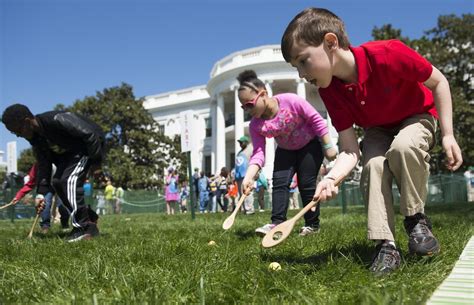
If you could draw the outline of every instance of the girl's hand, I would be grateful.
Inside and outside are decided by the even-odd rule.
[[[327,160],[332,161],[336,159],[337,153],[336,149],[333,147],[330,148],[326,150],[324,150],[324,154]]]
[[[252,179],[247,179],[245,177],[242,183],[242,192],[247,195],[250,194],[253,189],[253,188],[255,181]]]
[[[446,166],[449,170],[454,171],[458,169],[461,165],[463,161],[461,151],[453,135],[448,135],[450,136],[443,136],[442,141],[442,143],[443,149],[447,157],[446,164]]]
[[[327,201],[332,199],[336,197],[338,193],[338,187],[334,184],[335,180],[331,177],[324,177],[319,183],[316,188],[315,195],[314,193],[313,200],[317,200],[319,198],[321,202]]]

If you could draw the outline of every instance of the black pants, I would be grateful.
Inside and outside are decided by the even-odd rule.
[[[317,137],[299,150],[286,150],[279,147],[276,149],[275,156],[273,176],[272,209],[272,215],[271,219],[273,224],[278,224],[287,220],[287,213],[289,202],[289,187],[294,174],[296,171],[298,182],[298,186],[303,205],[306,206],[312,199],[315,192],[317,176],[324,157],[323,158],[322,147]],[[305,221],[305,226],[315,227],[319,227],[319,219],[320,211],[319,204],[315,212],[309,211],[304,215]]]
[[[70,213],[73,227],[78,227],[85,228],[90,221],[88,209],[85,203],[83,185],[90,166],[90,162],[87,156],[75,155],[76,156],[67,155],[65,156],[61,156],[55,163],[57,168],[52,180],[52,184],[58,196],[60,197],[63,204]]]
[[[228,199],[224,196],[227,194],[227,189],[217,189],[216,193],[217,201],[218,204],[224,212],[227,212],[228,203]]]

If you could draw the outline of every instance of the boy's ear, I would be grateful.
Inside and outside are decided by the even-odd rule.
[[[330,50],[335,49],[338,47],[338,40],[337,36],[333,33],[326,33],[324,36],[324,42]]]
[[[25,124],[29,126],[33,126],[34,124],[35,117],[34,119],[34,117],[32,118],[27,118],[29,117],[25,118],[23,124]]]

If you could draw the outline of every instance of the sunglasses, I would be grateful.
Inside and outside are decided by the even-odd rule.
[[[263,90],[259,92],[256,97],[251,100],[247,102],[242,105],[241,104],[241,108],[245,111],[247,111],[255,107],[256,101],[257,103],[258,98],[262,96],[264,92],[264,90]]]

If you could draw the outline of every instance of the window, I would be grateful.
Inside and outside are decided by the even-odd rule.
[[[231,112],[233,113],[229,113],[228,112],[227,117],[225,121],[225,127],[231,126],[235,124],[235,113]]]
[[[159,134],[164,135],[165,129],[164,125],[159,124],[161,125],[158,126],[158,130]]]
[[[230,156],[230,166],[229,171],[233,169],[235,166],[235,153],[231,153]]]
[[[210,177],[212,169],[211,158],[211,156],[204,156],[204,173],[209,177]]]
[[[205,119],[206,131],[206,137],[211,137],[212,135],[212,122],[210,117]]]

